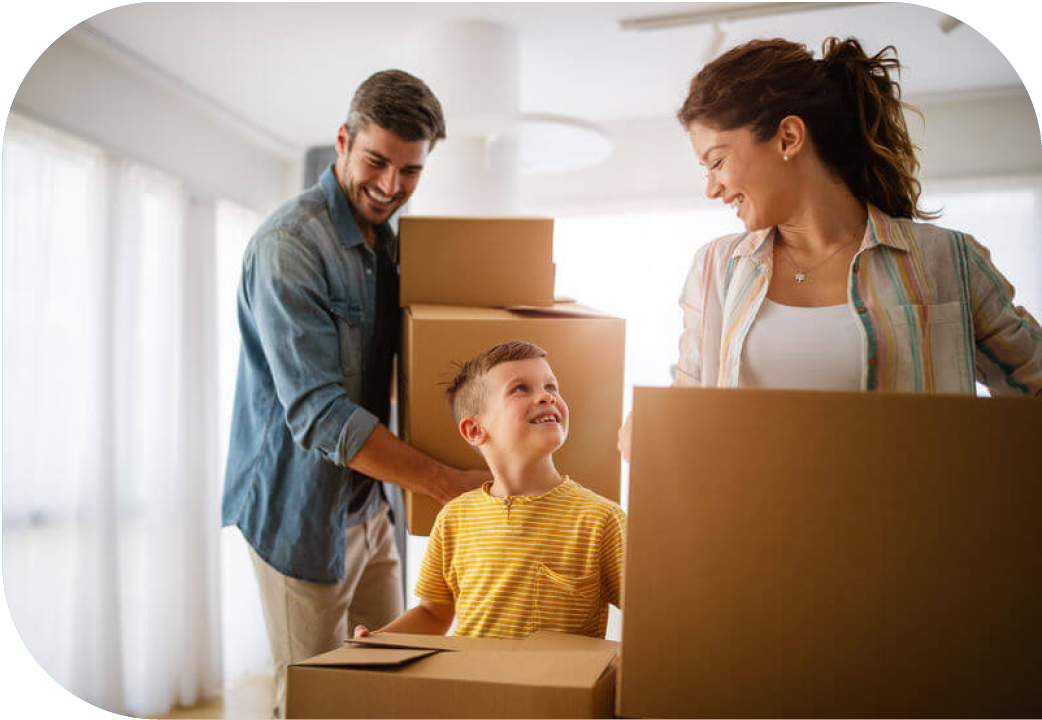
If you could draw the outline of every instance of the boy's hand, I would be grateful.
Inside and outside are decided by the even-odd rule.
[[[626,418],[618,433],[617,449],[625,462],[629,463],[631,459],[632,427],[632,411]]]
[[[363,625],[357,625],[354,630],[353,637],[356,638],[366,637],[370,635],[370,631]]]

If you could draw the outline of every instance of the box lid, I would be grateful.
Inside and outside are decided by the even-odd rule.
[[[532,306],[513,306],[509,308],[489,308],[462,306],[427,304],[412,304],[406,310],[413,319],[426,321],[497,320],[511,321],[536,317],[559,318],[595,318],[618,319],[601,311],[573,302],[556,302],[551,306],[542,307]]]
[[[325,653],[294,664],[301,666],[326,666],[337,667],[360,666],[399,666],[416,659],[434,654],[439,651],[434,649],[406,648],[364,648],[347,646]]]
[[[437,679],[465,680],[473,682],[563,688],[592,686],[611,665],[617,653],[618,644],[604,639],[550,631],[538,631],[527,638],[515,640],[392,633],[380,633],[352,640],[353,645],[298,664],[317,665],[404,665],[411,660],[423,657],[426,661],[401,668],[400,672],[410,676]],[[401,654],[401,661],[393,662],[393,653]],[[373,655],[373,661],[366,661],[369,654]],[[349,657],[347,650],[355,650]]]

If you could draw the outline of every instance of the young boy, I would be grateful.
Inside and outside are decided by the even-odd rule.
[[[619,506],[558,473],[551,456],[567,438],[569,414],[543,349],[527,342],[513,341],[494,346],[464,364],[446,392],[461,434],[486,460],[494,480],[449,502],[438,515],[432,530],[416,590],[421,603],[384,627],[382,631],[444,635],[456,618],[456,635],[517,638],[545,629],[604,637],[609,603],[619,606],[626,518]],[[368,629],[358,625],[354,636],[368,635]]]

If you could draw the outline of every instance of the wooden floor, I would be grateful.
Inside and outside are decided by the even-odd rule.
[[[208,699],[190,708],[174,708],[170,714],[159,716],[157,720],[168,719],[229,718],[252,719],[264,720],[272,717],[272,710],[274,699],[274,685],[272,677],[266,674],[248,675],[232,687],[225,690],[221,696]]]

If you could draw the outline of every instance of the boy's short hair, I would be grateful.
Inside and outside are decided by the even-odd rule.
[[[537,358],[546,358],[547,352],[535,344],[519,340],[513,340],[493,346],[471,359],[460,364],[458,372],[446,389],[446,395],[455,420],[458,424],[463,417],[473,417],[482,411],[485,401],[486,387],[483,381],[492,368],[502,363]]]

